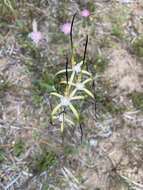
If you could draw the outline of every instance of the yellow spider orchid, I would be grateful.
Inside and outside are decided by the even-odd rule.
[[[53,109],[52,113],[52,117],[58,113],[58,111],[62,109],[62,110],[67,107],[69,107],[69,108],[73,113],[77,119],[78,121],[79,119],[79,115],[77,111],[74,106],[73,106],[71,102],[74,100],[79,100],[84,99],[84,96],[72,96],[74,97],[67,96],[63,96],[57,93],[51,93],[51,95],[53,95],[59,98],[60,98],[60,103]]]
[[[72,87],[73,86],[76,88],[71,92],[70,97],[72,97],[77,93],[75,92],[82,91],[83,91],[88,95],[94,99],[94,95],[85,87],[85,83],[86,84],[91,81],[92,81],[92,78],[87,78],[89,79],[84,80],[86,81],[74,83],[70,83]],[[65,84],[68,82],[64,81],[61,81],[61,83]]]
[[[68,96],[64,96],[57,93],[51,93],[51,95],[53,95],[59,98],[60,98],[60,103],[53,109],[52,114],[52,120],[58,119],[61,123],[61,132],[63,132],[64,128],[64,122],[68,122],[68,124],[73,125],[75,124],[72,121],[65,117],[65,113],[63,111],[63,114],[59,116],[58,114],[60,114],[60,110],[61,111],[68,107],[69,109],[70,110],[71,110],[73,114],[79,122],[79,115],[77,111],[73,105],[72,102],[74,100],[79,100],[84,99],[84,96],[74,96],[72,97]]]
[[[71,116],[70,111],[75,116],[78,122],[79,123],[80,123],[80,119],[79,114],[75,107],[73,105],[74,102],[78,100],[82,100],[86,97],[84,95],[80,95],[76,94],[79,92],[83,92],[89,96],[93,98],[94,98],[94,95],[86,88],[86,84],[94,79],[92,79],[92,74],[86,70],[88,70],[88,66],[86,63],[86,69],[84,69],[85,67],[85,58],[87,49],[88,39],[88,34],[86,37],[86,42],[85,46],[83,60],[77,64],[74,58],[74,55],[76,55],[75,49],[73,45],[72,32],[73,25],[76,14],[77,13],[75,13],[72,20],[70,30],[71,53],[71,68],[68,68],[68,58],[67,56],[66,68],[57,72],[55,76],[59,75],[60,74],[65,74],[66,76],[66,81],[64,81],[60,82],[66,84],[65,89],[62,96],[61,94],[54,92],[50,94],[54,96],[55,96],[60,100],[58,104],[53,110],[52,113],[52,119],[58,119],[61,123],[61,132],[63,132],[65,122],[67,122],[67,124],[74,125],[75,123],[70,120],[69,117],[71,118]],[[69,76],[70,74],[70,78]],[[84,78],[84,82],[83,80]]]
[[[56,76],[60,74],[68,72],[72,72],[68,83],[69,84],[66,89],[65,92],[65,94],[69,93],[70,89],[74,79],[75,75],[77,75],[79,80],[80,78],[81,80],[81,77],[83,74],[91,78],[92,76],[92,74],[87,71],[82,69],[83,61],[81,61],[81,62],[77,64],[72,66],[72,69],[66,69],[68,70],[64,69],[56,73]]]
[[[53,116],[53,117],[54,120],[58,120],[61,124],[61,132],[63,132],[64,128],[64,123],[68,123],[66,124],[73,126],[75,125],[73,121],[72,121],[68,118],[66,117],[64,112],[58,116]]]
[[[55,74],[57,75],[68,72],[72,72],[71,73],[68,83],[67,81],[61,81],[60,83],[66,84],[66,87],[63,95],[60,94],[55,92],[51,93],[51,95],[55,96],[60,99],[60,103],[53,109],[52,114],[52,118],[53,120],[57,119],[59,120],[60,118],[61,126],[61,132],[63,132],[64,128],[64,122],[68,122],[68,124],[73,125],[73,123],[71,120],[67,120],[66,113],[63,113],[60,117],[59,115],[61,111],[65,110],[65,108],[69,108],[67,109],[70,110],[76,118],[79,123],[79,114],[75,107],[73,105],[73,101],[82,100],[85,98],[84,95],[76,95],[76,93],[80,91],[83,92],[89,96],[93,98],[94,98],[94,96],[86,87],[86,85],[87,83],[92,81],[92,74],[87,71],[82,69],[83,61],[81,61],[81,62],[72,66],[72,69],[64,69],[60,71],[57,73]],[[81,81],[83,76],[85,76],[85,79],[82,83]]]
[[[91,73],[87,72],[89,71],[83,70],[82,69],[83,61],[80,62],[80,63],[73,65],[73,66],[71,69],[67,69],[67,72],[72,72],[73,76],[72,79],[76,73],[77,75],[82,73],[83,74],[90,76],[91,76]],[[66,72],[66,69],[64,69],[60,71],[55,74],[58,75]]]

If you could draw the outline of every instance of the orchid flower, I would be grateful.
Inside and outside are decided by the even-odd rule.
[[[79,78],[81,74],[87,75],[89,77],[93,76],[91,75],[92,74],[87,71],[82,69],[83,61],[80,62],[80,63],[73,65],[71,69],[66,69],[68,70],[64,69],[56,73],[56,75],[57,75],[68,72],[72,72],[69,80],[69,84],[68,91],[69,91],[73,82],[75,75],[79,76]]]
[[[53,95],[59,98],[60,99],[60,103],[54,108],[51,115],[52,115],[52,120],[54,119],[58,119],[61,123],[61,132],[63,132],[64,128],[64,123],[65,121],[72,125],[74,125],[74,123],[70,120],[65,117],[64,118],[65,114],[63,112],[63,115],[60,115],[60,112],[66,108],[70,108],[68,109],[71,110],[73,114],[79,122],[79,115],[77,111],[74,106],[73,107],[72,101],[77,100],[85,99],[84,98],[84,96],[74,96],[72,97],[68,96],[64,96],[60,94],[56,93],[53,92],[53,93],[50,94]]]
[[[54,92],[50,94],[53,95],[59,98],[60,98],[60,103],[54,108],[52,112],[52,116],[54,116],[58,111],[58,110],[62,109],[63,110],[66,106],[66,108],[69,107],[69,108],[73,113],[78,120],[79,120],[79,115],[75,108],[74,107],[72,103],[72,101],[77,100],[85,99],[84,98],[84,96],[71,96],[73,97],[68,96],[64,96]]]
[[[75,74],[79,75],[81,73],[86,75],[91,76],[91,73],[87,72],[89,71],[83,70],[82,69],[83,61],[80,62],[80,63],[73,65],[74,66],[70,69],[67,69],[67,72],[73,72],[73,78]],[[58,75],[66,72],[66,69],[64,69],[60,71],[55,74]]]
[[[59,119],[59,116],[60,112],[68,108],[73,114],[76,118],[79,123],[79,114],[75,107],[73,105],[73,101],[78,100],[83,100],[85,97],[82,95],[76,95],[76,92],[81,91],[85,92],[87,94],[91,97],[94,98],[94,96],[85,86],[88,82],[92,81],[92,74],[85,70],[82,70],[83,61],[81,61],[81,62],[77,64],[72,66],[72,69],[67,69],[68,72],[72,72],[70,76],[70,78],[68,82],[66,81],[61,81],[61,83],[67,84],[65,90],[64,95],[62,95],[58,93],[54,92],[50,94],[53,95],[59,98],[60,100],[60,101],[57,106],[53,109],[52,114],[52,119]],[[65,113],[63,113],[63,119],[61,123],[61,132],[63,132],[64,126],[64,121],[66,121],[65,116],[64,118]],[[81,80],[83,74],[87,76],[89,77],[87,78],[86,76],[86,78],[82,83]],[[66,71],[66,69],[59,71],[56,75],[67,72]],[[77,74],[78,82],[74,83],[75,77]],[[69,124],[71,124],[72,121],[70,120]],[[71,87],[74,87],[74,89],[71,89]]]
[[[88,36],[86,37],[86,41],[83,59],[81,62],[77,63],[75,62],[74,57],[74,50],[72,38],[72,30],[74,19],[76,15],[75,13],[74,15],[71,23],[66,23],[62,25],[61,30],[65,35],[70,34],[71,46],[72,51],[71,62],[71,68],[68,68],[68,59],[66,65],[66,69],[61,70],[54,75],[56,76],[60,74],[66,74],[66,81],[63,81],[64,84],[66,84],[63,94],[60,94],[56,92],[52,92],[51,94],[52,96],[56,96],[59,100],[58,99],[58,103],[53,110],[51,115],[51,119],[53,120],[57,119],[60,121],[61,125],[61,133],[62,131],[63,133],[65,121],[66,122],[71,125],[74,125],[75,122],[72,121],[67,118],[67,116],[72,117],[72,114],[77,119],[78,125],[80,122],[80,116],[78,110],[74,107],[73,103],[76,101],[85,99],[85,94],[89,95],[90,97],[94,98],[94,95],[86,88],[86,84],[91,81],[93,80],[92,75],[91,73],[84,69],[85,58],[88,40]],[[81,12],[82,17],[88,17],[91,13],[86,9]],[[85,92],[80,95],[76,94],[79,92]]]
[[[80,91],[80,92],[84,91],[87,95],[93,98],[94,98],[94,95],[86,88],[85,84],[87,84],[87,83],[92,81],[92,78],[89,78],[84,81],[83,82],[71,83],[71,85],[75,87],[75,88],[70,95],[70,97],[73,97],[76,93],[76,92]],[[67,82],[66,81],[62,81],[61,83],[66,84]]]
[[[73,120],[72,122],[69,118],[66,117],[64,113],[63,113],[58,116],[53,116],[53,119],[58,120],[61,124],[61,132],[63,132],[64,128],[64,124],[66,121],[66,123],[71,125],[74,126]]]

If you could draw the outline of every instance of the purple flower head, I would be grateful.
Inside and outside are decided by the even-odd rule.
[[[37,29],[37,24],[36,20],[33,20],[32,26],[33,28],[33,32],[29,33],[28,37],[32,39],[33,43],[34,42],[37,46],[39,42],[43,37],[41,33],[41,31],[40,33]]]
[[[70,34],[71,28],[71,23],[67,23],[69,22],[66,23],[61,26],[61,31],[66,35]]]
[[[82,17],[86,17],[90,16],[90,11],[86,9],[82,10],[80,14]]]
[[[29,35],[29,36],[36,45],[37,45],[42,38],[42,36],[41,32],[37,32],[39,31],[35,32],[31,32]]]

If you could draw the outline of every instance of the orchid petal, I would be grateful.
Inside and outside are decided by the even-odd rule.
[[[94,95],[88,90],[85,88],[83,88],[84,93],[85,92],[94,99]]]
[[[53,95],[57,97],[62,98],[63,96],[55,92],[51,93],[51,95]]]
[[[69,106],[71,110],[77,119],[78,121],[79,119],[79,115],[77,111],[71,103]]]
[[[55,115],[60,108],[61,106],[61,104],[59,104],[53,109],[52,114],[52,116]]]

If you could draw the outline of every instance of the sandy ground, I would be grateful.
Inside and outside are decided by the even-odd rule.
[[[21,8],[21,13],[18,19],[24,23],[22,27],[12,21],[0,29],[1,33],[0,44],[1,48],[0,53],[0,190],[88,190],[143,190],[143,108],[137,107],[132,98],[134,94],[143,94],[143,69],[142,58],[135,54],[132,45],[137,38],[142,35],[143,29],[143,7],[142,2],[136,3],[117,3],[113,1],[99,2],[101,1],[81,1],[77,2],[67,1],[63,2],[51,1],[47,4],[43,1],[40,6],[29,3],[25,3],[25,9]],[[108,64],[104,64],[105,68],[103,72],[96,73],[96,68],[93,72],[95,83],[95,89],[92,89],[98,96],[105,97],[106,100],[96,101],[96,113],[94,102],[90,101],[82,105],[81,111],[84,115],[82,144],[81,141],[81,132],[78,126],[73,129],[67,129],[63,139],[58,125],[52,126],[50,122],[51,104],[51,99],[48,93],[41,93],[33,87],[34,81],[40,80],[43,72],[53,72],[63,66],[64,58],[63,53],[69,52],[68,39],[59,30],[60,25],[68,18],[70,20],[74,12],[78,11],[88,3],[90,8],[95,7],[93,14],[86,24],[78,18],[75,24],[75,43],[78,47],[78,54],[83,53],[83,45],[87,32],[89,36],[89,41],[87,58],[91,67],[95,64],[97,55],[105,56],[108,60]],[[32,13],[32,18],[36,17],[39,23],[38,27],[44,36],[44,40],[40,42],[39,46],[38,53],[27,45],[27,41],[32,44],[25,34],[31,30],[31,23],[28,19],[29,9]],[[54,152],[56,155],[56,166],[52,161],[48,162],[48,158],[43,158],[46,152]],[[112,26],[116,23],[121,24],[117,32],[113,31]],[[19,141],[24,142],[24,148],[16,148]],[[37,103],[37,96],[43,100]],[[16,154],[16,149],[20,150],[20,154]],[[119,33],[122,29],[123,35]],[[45,166],[46,160],[49,164]]]

